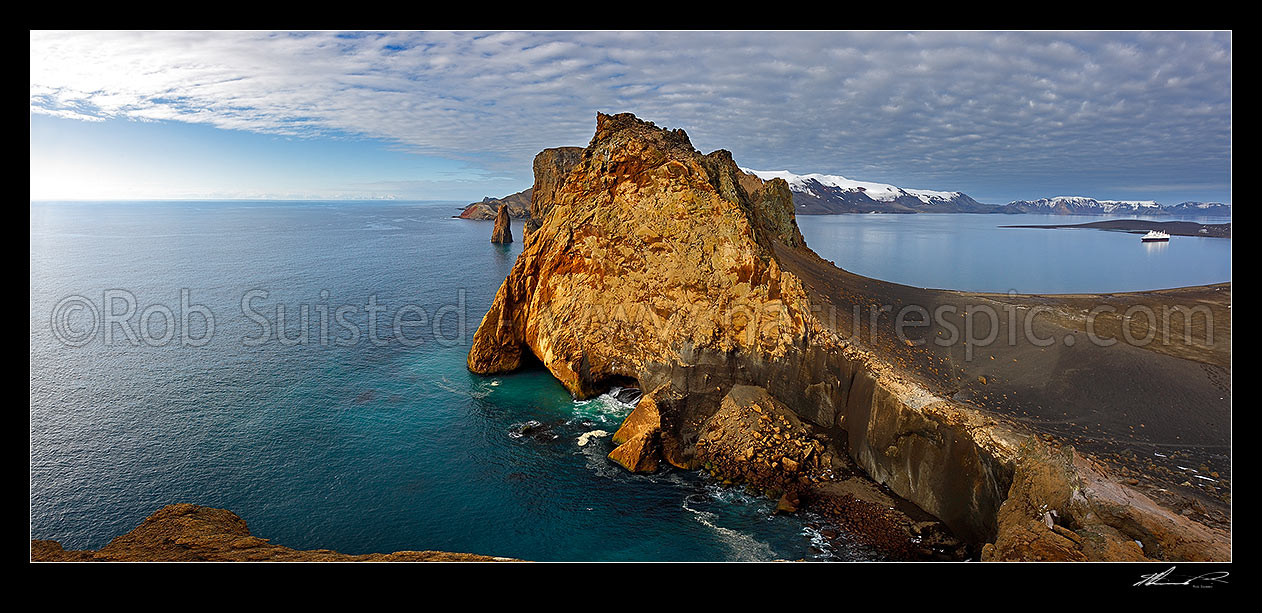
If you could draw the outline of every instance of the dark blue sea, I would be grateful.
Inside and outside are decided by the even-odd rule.
[[[704,474],[673,470],[650,476],[631,475],[607,460],[611,434],[631,409],[607,396],[578,403],[543,369],[488,378],[469,373],[464,365],[471,338],[522,246],[489,244],[491,223],[452,219],[458,203],[200,202],[32,203],[30,210],[30,489],[32,538],[58,539],[67,548],[100,548],[166,504],[185,502],[230,509],[245,519],[254,534],[296,549],[328,548],[347,553],[440,550],[554,561],[844,559],[880,559],[864,547],[826,543],[809,519],[773,515],[774,502],[720,487]]]
[[[522,246],[489,244],[491,223],[452,219],[460,203],[188,201],[30,204],[30,490],[32,538],[58,539],[66,548],[99,548],[165,504],[185,502],[230,509],[244,518],[254,534],[296,549],[328,548],[347,553],[441,550],[540,560],[870,560],[881,556],[846,540],[827,544],[817,518],[772,515],[774,502],[716,485],[707,475],[671,469],[652,476],[631,475],[606,460],[611,434],[631,408],[607,396],[578,403],[544,370],[482,378],[464,367],[471,337]],[[1163,251],[1147,250],[1131,235],[1088,230],[999,230],[1001,223],[1064,223],[995,215],[853,215],[799,220],[809,245],[848,270],[902,283],[987,291],[1062,292],[1150,289],[1230,280],[1230,240],[1175,238]]]

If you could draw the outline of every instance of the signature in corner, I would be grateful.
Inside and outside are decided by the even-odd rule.
[[[1162,572],[1143,575],[1140,581],[1133,586],[1175,585],[1204,587],[1208,584],[1227,583],[1226,577],[1230,574],[1226,571],[1214,571],[1191,577],[1185,580],[1178,580],[1170,576],[1177,567],[1173,566]]]

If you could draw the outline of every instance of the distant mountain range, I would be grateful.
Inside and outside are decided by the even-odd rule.
[[[1183,215],[1231,215],[1231,205],[1221,203],[1187,202],[1171,205],[1163,205],[1153,201],[1129,201],[1097,200],[1092,198],[1060,196],[1035,200],[1015,201],[998,208],[1000,213],[1035,213],[1073,215],[1109,215],[1126,214],[1142,216]]]
[[[745,172],[764,180],[780,178],[788,182],[798,214],[887,213],[1001,213],[1013,214],[1030,213],[1069,215],[1112,215],[1125,214],[1142,216],[1189,215],[1231,215],[1231,205],[1220,203],[1192,202],[1165,205],[1152,201],[1120,201],[1061,196],[1034,200],[1015,201],[1005,205],[997,205],[980,203],[962,192],[902,188],[886,184],[851,180],[843,176],[813,173],[800,175],[785,171],[766,171],[741,168]]]
[[[956,191],[940,191],[900,188],[892,185],[851,180],[837,175],[811,174],[799,175],[786,171],[763,171],[741,168],[746,172],[765,180],[780,178],[788,182],[798,214],[883,213],[908,213],[931,212],[955,213],[966,212],[995,212],[996,206],[979,203],[964,193]]]

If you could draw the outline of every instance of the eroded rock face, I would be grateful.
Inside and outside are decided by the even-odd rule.
[[[584,149],[580,147],[558,147],[545,150],[536,155],[533,162],[534,184],[530,201],[530,218],[527,223],[527,231],[532,232],[538,229],[555,199],[557,191],[581,158]]]
[[[387,554],[348,555],[329,550],[297,550],[275,544],[251,534],[244,520],[230,511],[188,504],[174,504],[159,509],[134,530],[116,538],[99,551],[67,551],[55,540],[32,540],[32,561],[413,561],[505,561],[510,559],[469,554],[428,551],[404,551]]]
[[[739,170],[725,151],[700,155],[681,130],[667,131],[627,115],[599,115],[595,137],[557,188],[539,229],[534,231],[474,337],[467,366],[474,372],[487,374],[517,369],[524,351],[530,351],[578,398],[600,394],[615,377],[645,379],[655,365],[689,364],[685,352],[725,354],[750,353],[774,360],[802,347],[808,328],[805,294],[794,276],[782,274],[771,248],[772,241],[801,240],[792,217],[769,223],[756,216],[758,208],[780,207],[773,191],[755,203],[738,184]],[[536,182],[536,203],[550,191]]]
[[[509,243],[513,242],[510,217],[508,213],[508,207],[505,205],[501,205],[495,219],[495,223],[491,238],[491,243]]]

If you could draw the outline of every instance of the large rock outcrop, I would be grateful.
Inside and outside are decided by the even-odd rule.
[[[977,546],[990,543],[987,559],[1023,559],[1022,538],[1005,540],[1021,523],[1006,519],[1041,506],[1039,491],[1014,486],[1020,463],[1046,464],[1048,458],[1022,449],[1043,444],[1020,424],[953,400],[965,372],[938,354],[912,355],[918,344],[874,328],[893,317],[873,317],[866,336],[839,333],[860,320],[847,314],[912,296],[907,288],[847,274],[808,250],[797,227],[791,194],[784,180],[756,181],[740,171],[728,152],[699,153],[682,130],[664,130],[628,114],[599,116],[593,141],[581,151],[550,150],[536,158],[531,220],[538,222],[474,336],[467,363],[470,371],[487,374],[511,371],[537,359],[576,397],[590,397],[612,386],[633,383],[647,392],[614,438],[612,460],[633,471],[653,471],[664,462],[687,470],[706,466],[772,492],[787,488],[861,522],[876,498],[824,495],[837,487],[819,458],[840,450],[877,481],[947,524],[956,535]],[[1226,535],[1181,523],[1159,505],[1137,507],[1143,522],[1107,504],[1131,494],[1097,494],[1116,484],[1100,476],[1090,504],[1065,507],[1063,518],[1102,540],[1080,551],[1087,560],[1126,557],[1134,523],[1153,525],[1144,555],[1185,559],[1224,559]],[[801,434],[845,429],[841,439],[824,452]],[[961,301],[966,295],[927,290],[916,300]],[[1079,484],[1091,481],[1081,461],[1070,469]],[[1077,553],[1049,548],[1063,559],[1078,559]]]
[[[100,550],[65,550],[58,542],[49,540],[31,540],[31,561],[342,561],[445,561],[507,561],[511,559],[470,554],[429,551],[403,551],[386,554],[348,555],[329,550],[298,550],[271,543],[250,533],[244,520],[230,511],[183,503],[165,506],[148,517],[135,529],[114,539]]]
[[[666,131],[626,114],[598,117],[597,133],[577,164],[554,191],[550,203],[542,200],[549,191],[536,185],[534,203],[547,209],[540,228],[530,238],[475,336],[467,365],[477,373],[505,372],[519,367],[526,351],[537,356],[574,395],[586,398],[604,391],[613,380],[644,380],[664,367],[695,362],[683,353],[723,355],[744,352],[770,357],[782,356],[805,339],[809,311],[804,292],[794,277],[781,275],[770,242],[801,239],[791,215],[778,227],[763,223],[737,179],[740,171],[725,150],[705,156],[694,150],[682,130]]]

